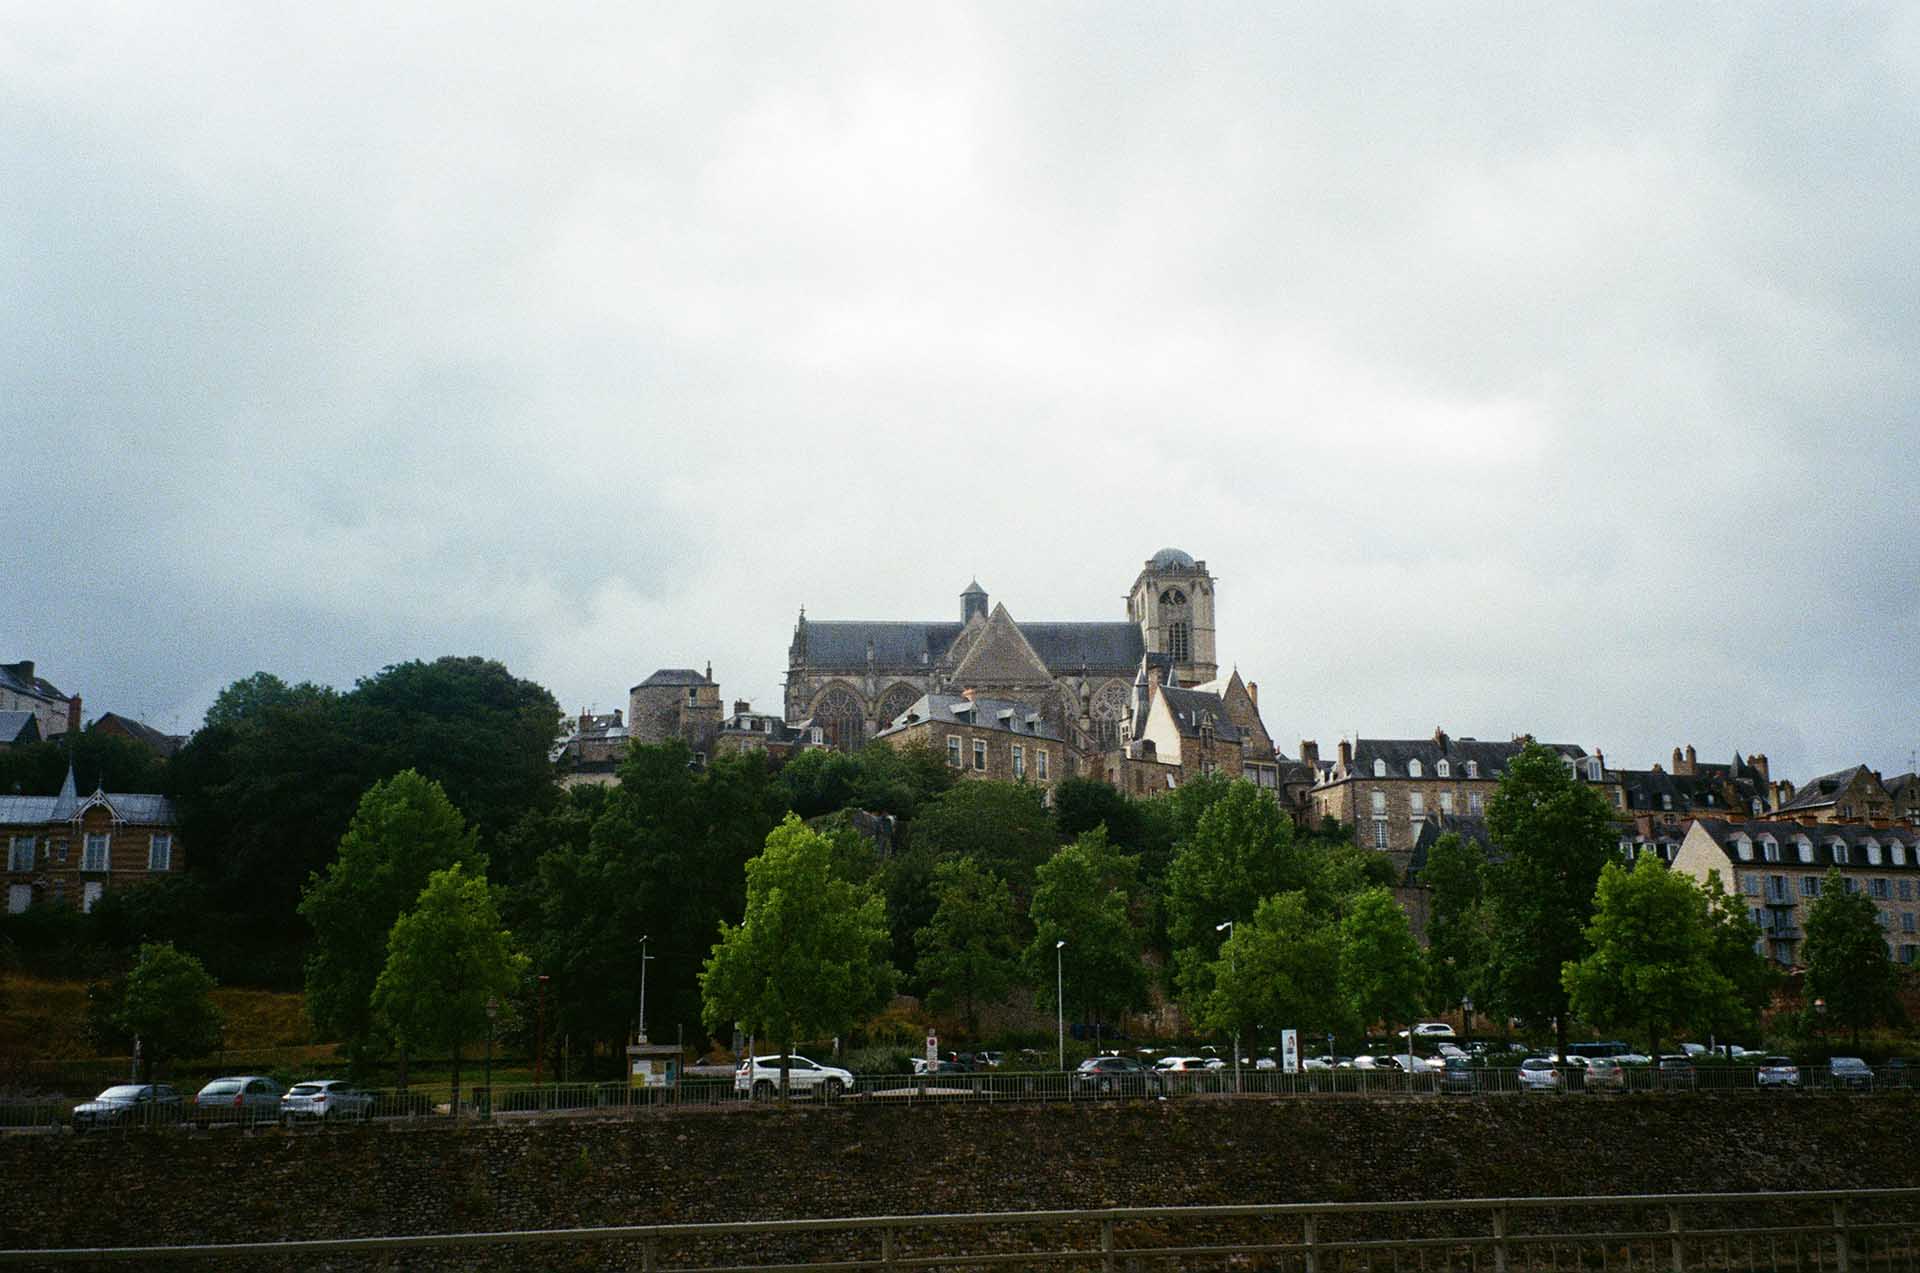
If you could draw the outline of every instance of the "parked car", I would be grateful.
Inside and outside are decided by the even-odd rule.
[[[1182,1072],[1203,1071],[1207,1069],[1206,1059],[1196,1056],[1186,1056],[1172,1055],[1159,1059],[1153,1068],[1162,1072]]]
[[[1466,1094],[1476,1092],[1479,1087],[1479,1072],[1465,1056],[1451,1056],[1446,1058],[1440,1071],[1439,1088],[1444,1093]]]
[[[214,1123],[234,1123],[245,1126],[279,1122],[280,1100],[285,1091],[277,1081],[263,1076],[244,1075],[217,1078],[206,1084],[193,1099],[192,1119],[197,1127],[203,1129]]]
[[[1268,1056],[1263,1056],[1256,1059],[1253,1064],[1253,1068],[1258,1071],[1273,1071],[1279,1069],[1279,1063],[1275,1058]]]
[[[1442,1042],[1437,1045],[1437,1054],[1443,1058],[1466,1058],[1470,1055],[1466,1050],[1451,1042]]]
[[[1455,1031],[1448,1022],[1421,1022],[1414,1025],[1408,1030],[1401,1031],[1401,1037],[1448,1039],[1455,1037]]]
[[[1834,1086],[1863,1091],[1871,1090],[1874,1083],[1874,1073],[1863,1059],[1855,1057],[1833,1057],[1829,1064],[1829,1076]]]
[[[1004,1065],[1004,1053],[997,1051],[981,1051],[974,1054],[976,1066],[995,1069],[1000,1068]]]
[[[346,1080],[310,1080],[295,1083],[280,1099],[281,1122],[288,1124],[305,1121],[369,1120],[373,1116],[376,1100],[373,1094],[361,1090]]]
[[[1554,1059],[1547,1057],[1530,1057],[1523,1060],[1518,1071],[1519,1087],[1524,1091],[1560,1091],[1564,1085],[1563,1072]]]
[[[1611,1058],[1623,1065],[1644,1066],[1652,1064],[1652,1059],[1649,1055],[1632,1052],[1621,1054]]]
[[[838,1098],[853,1087],[854,1077],[848,1070],[821,1065],[799,1054],[786,1058],[789,1095],[812,1096],[830,1100]],[[736,1070],[734,1087],[737,1093],[759,1099],[773,1099],[780,1092],[781,1056],[770,1055],[745,1058]]]
[[[1070,1089],[1085,1095],[1115,1095],[1160,1096],[1166,1093],[1166,1077],[1132,1058],[1116,1056],[1097,1056],[1083,1061],[1070,1077]]]
[[[1627,1071],[1616,1058],[1590,1058],[1584,1073],[1584,1085],[1588,1092],[1625,1092],[1627,1085]]]
[[[1682,1054],[1668,1054],[1660,1057],[1657,1066],[1657,1080],[1660,1087],[1671,1089],[1691,1089],[1697,1085],[1697,1074],[1692,1057]]]
[[[102,1091],[92,1100],[75,1106],[70,1117],[75,1134],[106,1127],[121,1126],[151,1126],[180,1122],[183,1116],[184,1102],[175,1089],[165,1084],[114,1085]]]
[[[1776,1055],[1764,1057],[1755,1072],[1755,1083],[1758,1088],[1797,1089],[1801,1086],[1801,1076],[1799,1068],[1790,1057]]]
[[[966,1065],[954,1060],[939,1059],[929,1062],[921,1058],[913,1058],[912,1071],[915,1075],[931,1074],[963,1074],[971,1072]],[[775,1081],[777,1087],[777,1071]]]

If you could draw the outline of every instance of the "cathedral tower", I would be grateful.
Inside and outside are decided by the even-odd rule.
[[[1147,561],[1134,583],[1128,599],[1128,619],[1139,627],[1147,652],[1167,656],[1178,670],[1180,682],[1187,685],[1203,684],[1217,678],[1215,635],[1214,583],[1205,563],[1176,548],[1163,548]]]

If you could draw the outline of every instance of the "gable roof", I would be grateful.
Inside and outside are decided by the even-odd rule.
[[[1014,700],[933,693],[924,695],[878,732],[877,738],[931,721],[980,727],[1051,740],[1059,740],[1059,736],[1030,704]]]
[[[1204,724],[1223,742],[1240,742],[1242,735],[1241,728],[1228,717],[1223,700],[1216,694],[1200,690],[1161,686],[1158,690],[1159,697],[1165,703],[1176,726],[1183,737],[1198,737]]]
[[[1052,681],[1052,675],[1003,604],[998,604],[985,624],[970,633],[969,646],[952,673],[954,679],[964,684],[1004,685]]]
[[[1874,828],[1857,824],[1838,823],[1809,825],[1792,821],[1748,821],[1736,823],[1714,818],[1695,818],[1692,823],[1703,830],[1729,861],[1745,866],[1821,868],[1837,865],[1848,871],[1868,866],[1871,870],[1920,871],[1920,828]],[[1804,838],[1813,848],[1812,862],[1801,862],[1797,853],[1783,852],[1780,861],[1769,862],[1760,857],[1740,860],[1734,844],[1743,836],[1758,847],[1768,837],[1785,848]],[[1879,864],[1869,864],[1861,851],[1869,840],[1886,850],[1896,843],[1909,850],[1903,863],[1893,864],[1890,853],[1883,853]],[[1831,846],[1837,841],[1850,849],[1848,862],[1835,863]]]
[[[0,711],[0,745],[28,744],[41,741],[36,716],[32,711],[15,710],[11,711]]]
[[[32,671],[33,665],[31,661],[22,661],[11,664],[0,664],[0,685],[16,692],[50,700],[67,701],[67,697],[49,682]]]
[[[91,731],[100,730],[111,732],[117,730],[148,747],[164,757],[171,757],[185,741],[184,736],[170,735],[137,720],[109,712],[97,719],[87,728]]]
[[[1370,772],[1375,760],[1384,760],[1389,776],[1404,776],[1409,762],[1418,758],[1429,772],[1443,759],[1456,766],[1475,761],[1482,779],[1496,777],[1525,747],[1525,741],[1485,742],[1471,738],[1452,738],[1444,735],[1434,738],[1404,740],[1363,738],[1356,740],[1353,750],[1353,772],[1364,775]],[[1543,744],[1564,757],[1583,758],[1588,754],[1576,744]]]
[[[146,826],[173,826],[177,820],[174,806],[166,796],[152,793],[109,793],[99,790],[84,800],[76,801],[68,785],[57,796],[0,796],[0,826],[27,827],[74,820],[91,807],[106,807],[117,822]]]
[[[895,669],[929,668],[940,663],[952,652],[966,625],[959,622],[915,621],[822,621],[809,618],[805,622],[803,656],[796,637],[795,656],[806,665],[823,671],[866,667],[869,642],[876,666]],[[1132,670],[1144,652],[1144,640],[1137,626],[1127,622],[1038,622],[1016,622],[1021,634],[1047,669],[1055,675],[1070,675],[1084,668],[1116,674]]]
[[[1865,765],[1856,765],[1845,769],[1817,776],[1798,788],[1792,798],[1778,806],[1779,811],[1816,808],[1836,803],[1839,795],[1847,789],[1861,773],[1867,772]]]
[[[675,669],[669,668],[656,671],[633,689],[660,687],[690,687],[716,685],[709,677],[694,669]]]

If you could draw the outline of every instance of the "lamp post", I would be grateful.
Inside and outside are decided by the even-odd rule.
[[[490,995],[485,1005],[485,1009],[488,1021],[484,1072],[484,1086],[485,1096],[479,1113],[482,1120],[491,1120],[491,1069],[495,1024],[499,1009],[498,997]]]
[[[645,1008],[646,1004],[646,964],[652,957],[646,953],[649,936],[643,935],[640,942],[642,948],[641,963],[640,997],[637,1042],[644,1044],[648,1042]]]
[[[544,1010],[547,986],[549,979],[548,975],[543,974],[538,976],[538,998],[535,1073],[534,1077],[536,1089],[541,1083],[542,1079],[544,1053]]]
[[[1234,1085],[1236,1093],[1241,1091],[1242,1079],[1241,1081],[1240,1032],[1236,1012],[1236,1024],[1233,1036],[1234,1066]],[[1235,920],[1230,919],[1215,926],[1215,932],[1226,931],[1228,944],[1232,939]],[[1237,956],[1230,956],[1230,968],[1237,973]]]
[[[1470,1056],[1471,1054],[1471,1040],[1472,1018],[1474,1007],[1473,1001],[1470,995],[1463,998],[1462,1003],[1464,1040],[1463,1045]]]
[[[1056,997],[1058,1056],[1059,1068],[1064,1072],[1064,1019],[1063,996],[1063,957],[1062,952],[1066,942],[1062,939],[1056,942]]]
[[[1816,998],[1813,1004],[1816,1014],[1823,1052],[1828,1052],[1828,1059],[1831,1059],[1827,1043],[1826,1024],[1827,1005],[1824,998]]]

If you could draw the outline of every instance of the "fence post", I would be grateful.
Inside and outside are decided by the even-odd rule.
[[[1494,1267],[1496,1273],[1506,1273],[1508,1268],[1507,1225],[1508,1216],[1506,1207],[1494,1208],[1492,1215],[1492,1227]]]
[[[1304,1273],[1318,1273],[1318,1256],[1315,1248],[1317,1240],[1317,1214],[1309,1213],[1303,1217],[1302,1229],[1304,1250]]]
[[[657,1240],[649,1239],[644,1242],[642,1250],[642,1265],[643,1273],[653,1273],[657,1268]]]
[[[1846,1199],[1838,1199],[1832,1205],[1832,1216],[1836,1246],[1836,1267],[1840,1273],[1849,1273],[1851,1266],[1850,1233],[1848,1226],[1848,1214]]]
[[[1670,1257],[1670,1267],[1673,1273],[1685,1273],[1683,1249],[1683,1228],[1680,1207],[1676,1204],[1669,1204],[1668,1208]]]
[[[1114,1225],[1111,1219],[1101,1221],[1100,1246],[1102,1254],[1101,1266],[1103,1273],[1115,1273],[1114,1250]]]
[[[889,1270],[894,1269],[894,1231],[892,1227],[884,1227],[882,1231],[882,1266]]]

